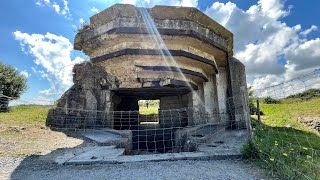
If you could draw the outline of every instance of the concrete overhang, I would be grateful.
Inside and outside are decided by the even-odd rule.
[[[195,8],[160,6],[156,6],[147,10],[155,25],[161,35],[169,35],[188,36],[200,39],[201,40],[227,52],[230,57],[233,55],[233,34],[225,28],[197,9]],[[132,34],[150,33],[147,28],[142,16],[141,9],[131,5],[121,4],[117,4],[95,15],[90,18],[90,26],[82,30],[76,35],[74,48],[81,51],[84,43],[89,39],[91,39],[106,33],[134,33]]]

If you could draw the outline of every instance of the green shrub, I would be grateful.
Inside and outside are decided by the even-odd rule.
[[[269,96],[268,97],[264,99],[264,103],[267,104],[279,104],[280,102],[280,100],[275,99]]]
[[[252,141],[251,139],[250,141],[243,145],[242,149],[241,150],[242,155],[244,159],[251,159],[253,160],[258,158],[259,152],[258,148],[256,147]]]

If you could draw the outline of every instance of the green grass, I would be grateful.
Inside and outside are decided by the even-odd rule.
[[[148,115],[159,114],[158,110],[159,108],[160,100],[139,100],[138,105],[139,103],[139,114],[144,115]],[[147,107],[148,105],[148,109]]]
[[[16,106],[11,108],[10,112],[0,113],[0,123],[9,125],[24,126],[44,125],[46,120],[47,115],[50,108],[50,106],[46,106],[28,105],[19,105],[21,106]]]
[[[148,108],[143,106],[140,106],[139,109],[139,114],[144,115],[146,115],[159,114],[158,109],[158,107],[156,106],[149,106]]]
[[[255,135],[250,143],[244,146],[243,152],[245,157],[250,158],[254,160],[263,167],[269,169],[270,173],[280,177],[282,179],[320,179],[320,138],[319,133],[315,130],[305,126],[298,121],[298,117],[320,117],[320,98],[315,98],[308,101],[298,101],[295,99],[290,99],[282,100],[280,104],[261,104],[261,108],[265,115],[262,118],[262,125],[258,124],[255,116],[253,116],[253,128]]]

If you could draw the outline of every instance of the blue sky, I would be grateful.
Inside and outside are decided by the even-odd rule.
[[[195,6],[206,14],[232,31],[235,36],[235,56],[247,66],[248,82],[256,88],[274,84],[291,78],[298,74],[307,72],[320,66],[320,18],[320,1],[304,0],[225,0],[182,0],[178,1],[166,0],[140,0],[151,6],[159,4],[161,5]],[[28,91],[20,98],[20,103],[29,103],[46,104],[58,98],[66,89],[72,85],[71,76],[72,64],[89,59],[81,52],[71,50],[77,27],[81,27],[81,22],[88,21],[89,17],[104,9],[121,2],[135,4],[137,0],[90,0],[86,1],[72,0],[12,0],[2,2],[0,37],[0,62],[14,66],[28,78]]]

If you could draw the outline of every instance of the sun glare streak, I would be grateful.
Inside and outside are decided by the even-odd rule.
[[[147,30],[149,35],[151,36],[154,41],[156,46],[159,50],[164,61],[167,66],[170,70],[172,65],[175,67],[179,67],[177,63],[171,54],[169,50],[161,36],[152,18],[149,13],[147,8],[148,6],[145,1],[137,0],[137,5],[139,6],[139,10],[141,14]],[[186,77],[182,72],[180,68],[178,68],[178,72],[186,83],[187,82],[189,82]],[[194,92],[194,93],[200,101],[200,105],[204,107],[204,103],[203,100],[198,94]],[[188,89],[192,91],[194,91],[190,84],[188,83],[187,83]],[[173,71],[170,71],[173,76]]]

